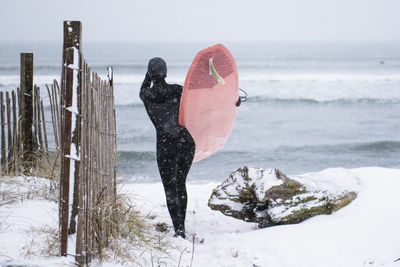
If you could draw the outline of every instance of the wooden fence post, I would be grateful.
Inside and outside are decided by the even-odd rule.
[[[21,53],[20,79],[21,93],[23,97],[22,133],[23,151],[22,153],[23,157],[24,175],[30,175],[32,166],[33,168],[33,150],[34,146],[33,139],[32,127],[33,121],[33,53]]]
[[[61,255],[65,257],[68,253],[68,235],[74,232],[77,215],[78,219],[76,237],[75,258],[77,265],[88,264],[94,253],[98,252],[101,261],[103,248],[107,246],[112,233],[113,211],[111,207],[115,205],[115,155],[116,151],[115,128],[115,113],[113,96],[112,73],[109,69],[109,82],[104,81],[95,73],[91,73],[90,69],[84,61],[81,52],[81,22],[64,22],[64,37],[62,75],[61,83],[60,120],[60,132],[61,138],[59,142],[61,153],[60,198],[60,221]],[[52,110],[52,116],[57,118],[58,113]]]
[[[69,193],[70,183],[70,163],[71,139],[72,113],[67,108],[72,106],[73,70],[68,68],[65,72],[65,78],[63,78],[62,94],[64,99],[62,105],[63,112],[62,129],[61,151],[62,155],[61,162],[60,187],[61,223],[61,256],[67,256],[68,240],[69,203],[70,201]],[[74,55],[73,50],[69,50],[70,53],[67,54],[65,64],[73,64]]]
[[[61,128],[61,153],[62,157],[61,162],[60,189],[60,211],[61,215],[60,219],[61,241],[61,256],[67,256],[68,242],[68,233],[69,227],[68,223],[69,219],[69,206],[72,201],[70,192],[73,185],[74,187],[74,199],[78,199],[76,192],[78,188],[79,179],[79,161],[75,159],[74,170],[74,174],[71,173],[70,163],[71,155],[71,143],[72,139],[79,139],[76,135],[78,131],[74,131],[74,136],[71,139],[71,133],[72,127],[78,130],[79,122],[75,119],[76,125],[72,126],[72,112],[68,108],[72,106],[72,101],[73,95],[78,93],[72,91],[78,88],[73,88],[73,78],[78,79],[78,77],[74,77],[74,69],[69,66],[77,63],[73,61],[79,60],[80,56],[81,40],[81,22],[77,21],[64,21],[64,28],[63,61],[61,84],[61,105],[62,111]],[[79,53],[79,57],[74,59],[75,49],[78,49]],[[75,143],[76,153],[79,153],[79,145]],[[74,204],[73,209],[77,213],[77,208]],[[71,217],[71,223],[74,218],[73,214]],[[74,181],[70,178],[75,177]]]

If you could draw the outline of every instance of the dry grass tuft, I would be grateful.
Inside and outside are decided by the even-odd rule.
[[[59,180],[60,167],[61,167],[60,153],[58,152],[51,152],[45,153],[47,152],[38,151],[35,156],[36,160],[35,167],[32,174],[34,176],[45,178],[58,182]]]
[[[50,179],[57,182],[59,178],[60,166],[60,159],[59,152],[53,152],[51,151],[47,152],[40,150],[35,151],[33,156],[34,160],[33,167],[30,172],[29,176],[33,176],[45,178]],[[15,158],[17,159],[4,165],[0,169],[0,177],[8,176],[9,177],[13,177],[22,175],[27,172],[24,170],[23,159],[22,154]]]
[[[22,254],[24,257],[24,259],[28,259],[32,257],[42,257],[47,258],[59,256],[60,252],[60,242],[58,230],[56,227],[51,227],[46,225],[39,227],[31,227],[29,230],[25,231],[27,238],[29,241],[22,249]]]
[[[130,266],[159,266],[166,258],[170,258],[169,250],[173,248],[165,239],[165,234],[154,230],[154,226],[148,221],[150,220],[138,212],[132,204],[132,200],[126,195],[118,194],[117,203],[114,209],[115,214],[113,215],[117,218],[115,230],[112,235],[113,236],[109,245],[108,249],[103,251],[103,259],[107,261],[113,261]]]

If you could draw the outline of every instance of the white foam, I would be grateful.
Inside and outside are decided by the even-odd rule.
[[[284,73],[274,72],[270,73],[258,71],[259,72],[247,72],[239,73],[239,86],[246,90],[250,99],[253,97],[261,97],[269,99],[308,99],[318,101],[332,101],[344,99],[354,100],[361,99],[400,100],[400,73],[342,73],[338,72],[322,73]],[[114,76],[114,84],[116,95],[116,105],[137,104],[141,102],[138,96],[141,84],[144,78],[143,74],[121,74],[115,71]],[[19,75],[0,75],[0,89],[16,89],[19,85],[20,80]],[[34,75],[34,83],[42,87],[46,84],[52,83],[53,79],[60,79],[59,75]],[[177,75],[167,77],[167,82],[180,84],[184,83],[185,77],[183,73]]]
[[[334,72],[322,73],[318,72],[296,73],[291,73],[287,71],[279,73],[275,72],[268,72],[267,70],[264,72],[247,72],[239,73],[239,81],[273,81],[277,82],[294,81],[324,82],[338,82],[342,81],[353,82],[368,82],[391,81],[400,81],[400,73],[346,73]]]

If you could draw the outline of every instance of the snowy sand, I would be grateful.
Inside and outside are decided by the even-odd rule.
[[[400,198],[398,192],[400,185],[400,169],[393,169],[369,167],[356,169],[329,169],[319,173],[331,176],[340,173],[345,185],[347,179],[354,190],[354,181],[358,184],[358,197],[348,206],[331,215],[317,216],[297,225],[279,226],[258,230],[256,224],[244,222],[224,215],[209,208],[207,202],[213,188],[217,187],[217,183],[191,183],[187,185],[189,199],[186,223],[187,233],[187,240],[172,237],[171,227],[165,237],[175,248],[170,251],[172,257],[160,260],[161,266],[177,266],[181,255],[180,266],[206,266],[220,266],[313,267],[330,266],[334,267],[379,266],[400,266],[400,261],[396,261],[400,256]],[[57,225],[57,203],[43,200],[29,200],[0,206],[0,265],[6,261],[31,263],[40,266],[55,266],[72,262],[72,256],[65,259],[41,259],[39,255],[24,258],[27,243],[32,241],[29,232],[30,227],[44,225]],[[135,206],[144,214],[148,214],[150,224],[164,222],[171,225],[165,202],[164,192],[161,183],[149,184],[125,184],[122,190],[134,195]],[[193,233],[197,236],[194,246],[194,253],[192,262],[193,243],[191,241]],[[104,266],[117,266],[117,264],[105,263]]]

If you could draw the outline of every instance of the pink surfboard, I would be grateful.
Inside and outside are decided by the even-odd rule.
[[[196,147],[194,161],[198,161],[211,155],[223,146],[229,137],[235,119],[239,92],[238,83],[238,73],[235,61],[233,57],[227,48],[220,43],[199,51],[190,67],[184,84],[180,106],[179,123],[187,128],[194,139]]]

